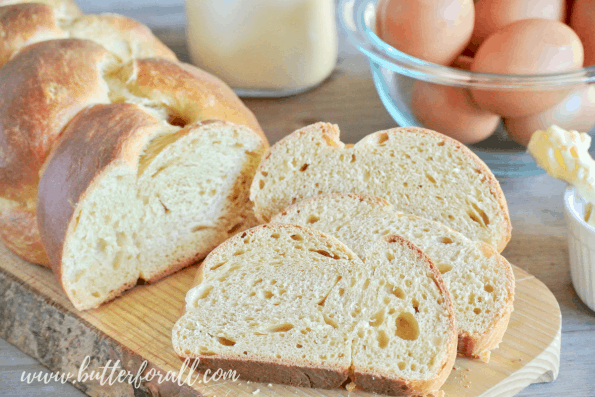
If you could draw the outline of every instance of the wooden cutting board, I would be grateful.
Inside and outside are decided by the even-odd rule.
[[[179,371],[182,363],[174,353],[170,337],[173,324],[180,316],[184,303],[184,297],[192,282],[197,266],[185,269],[153,285],[138,285],[118,299],[95,310],[79,312],[70,304],[50,270],[20,260],[0,244],[0,336],[35,358],[51,370],[77,374],[86,356],[90,356],[89,367],[83,372],[88,374],[111,361],[120,360],[122,367],[135,375],[146,359],[145,374],[152,369],[164,374],[168,371]],[[515,266],[516,287],[515,306],[509,327],[499,348],[493,352],[489,364],[460,357],[456,362],[454,369],[443,388],[447,396],[511,396],[532,383],[553,381],[558,375],[560,353],[561,319],[558,303],[547,287],[533,276]],[[364,396],[370,394],[357,391],[335,390],[320,390],[250,383],[244,381],[196,383],[192,387],[171,382],[158,383],[155,379],[145,383],[136,391],[128,384],[101,385],[98,380],[88,380],[74,385],[91,395],[130,396],[148,395],[175,396],[333,396]]]

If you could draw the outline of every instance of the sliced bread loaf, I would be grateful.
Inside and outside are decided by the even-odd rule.
[[[78,310],[93,308],[115,297],[141,279],[151,282],[205,257],[217,245],[235,233],[256,224],[248,196],[249,184],[266,146],[263,139],[249,128],[225,122],[215,121],[192,124],[182,128],[168,124],[137,105],[126,103],[93,106],[79,113],[69,124],[58,141],[47,163],[39,186],[37,214],[41,238],[53,268],[67,295]]]
[[[317,123],[294,132],[272,146],[260,166],[251,187],[250,196],[255,205],[256,214],[259,220],[265,222],[289,205],[306,198],[327,194],[340,193],[370,194],[385,199],[394,205],[397,210],[435,220],[445,224],[474,240],[481,240],[491,245],[501,252],[510,238],[511,228],[506,201],[497,180],[482,161],[461,143],[435,132],[419,128],[399,128],[377,132],[366,137],[349,149],[340,141],[338,126],[326,123]]]
[[[176,323],[172,331],[173,347],[181,358],[200,358],[199,370],[233,369],[244,380],[320,388],[337,388],[349,378],[365,390],[394,395],[422,395],[436,392],[450,373],[456,354],[456,329],[450,296],[439,273],[427,256],[411,243],[399,237],[387,235],[367,250],[365,262],[338,240],[315,230],[287,224],[258,226],[233,237],[214,250],[203,262],[201,283],[188,292],[186,312]]]
[[[514,289],[514,276],[510,264],[490,246],[482,242],[471,240],[442,224],[415,216],[396,212],[393,206],[384,200],[371,196],[346,194],[323,196],[306,200],[289,207],[272,219],[273,223],[295,224],[317,229],[342,241],[364,260],[369,250],[381,236],[398,235],[409,240],[423,250],[435,263],[452,295],[459,335],[458,351],[462,354],[489,360],[490,350],[496,348],[502,339],[508,324],[513,307]]]

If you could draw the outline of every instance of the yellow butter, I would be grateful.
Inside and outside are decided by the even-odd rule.
[[[538,165],[550,175],[574,185],[581,197],[591,204],[586,207],[590,209],[595,202],[595,161],[588,152],[591,142],[591,138],[588,134],[565,130],[552,124],[546,131],[538,130],[532,136],[528,146],[528,151],[535,159]],[[586,221],[595,228],[595,216],[594,211],[585,211]]]

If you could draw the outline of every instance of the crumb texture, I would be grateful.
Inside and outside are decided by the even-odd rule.
[[[356,373],[371,373],[388,378],[394,390],[407,384],[411,395],[422,394],[439,389],[450,369],[448,365],[455,357],[456,333],[452,303],[439,274],[425,255],[409,242],[394,236],[382,238],[368,250],[364,261],[333,237],[311,229],[293,225],[270,224],[256,227],[234,236],[214,250],[202,264],[202,282],[188,292],[186,299],[186,314],[175,324],[172,334],[174,348],[180,357],[200,358],[202,365],[222,365],[233,362],[235,367],[244,369],[245,380],[293,384],[290,377],[279,376],[287,371],[301,372],[307,367],[321,378],[312,387],[336,388]],[[264,364],[269,365],[267,374],[257,371]]]
[[[496,347],[502,337],[490,338],[501,329],[505,329],[512,306],[514,291],[514,276],[510,264],[491,247],[484,243],[471,240],[442,224],[415,216],[396,212],[393,206],[384,200],[371,196],[346,194],[326,196],[305,200],[288,208],[273,218],[272,222],[294,224],[310,227],[332,235],[344,243],[362,258],[367,258],[369,249],[383,236],[398,235],[411,241],[425,252],[432,260],[441,274],[452,296],[460,338],[464,341],[459,347],[464,355],[479,356]],[[406,301],[419,301],[419,297],[409,297]],[[397,295],[402,295],[403,287],[399,286]],[[475,346],[469,348],[469,343]]]
[[[81,195],[72,199],[76,205],[71,217],[62,219],[67,225],[65,239],[49,240],[53,229],[50,225],[42,229],[42,236],[50,242],[57,241],[59,270],[62,283],[69,297],[78,309],[86,309],[95,307],[134,285],[139,278],[151,282],[205,257],[213,248],[229,237],[256,224],[249,198],[249,184],[264,150],[264,143],[255,133],[244,127],[220,122],[181,128],[162,124],[124,142],[118,156],[96,174],[88,185],[79,180],[83,185]],[[65,150],[51,160],[39,191],[56,189],[54,175],[61,172],[64,160],[71,151]],[[52,204],[52,194],[44,194],[40,201],[44,219],[51,219],[51,205],[63,205],[63,197],[55,198]],[[134,147],[143,149],[134,153]]]
[[[251,188],[251,198],[254,202],[257,215],[261,221],[266,221],[289,205],[304,199],[326,194],[343,193],[368,194],[383,198],[393,204],[397,210],[441,222],[472,239],[486,242],[501,251],[510,238],[510,222],[504,197],[498,183],[487,167],[462,144],[435,132],[417,128],[399,128],[377,132],[366,137],[349,149],[339,141],[339,131],[337,126],[325,123],[317,123],[297,131],[274,145],[260,166]]]

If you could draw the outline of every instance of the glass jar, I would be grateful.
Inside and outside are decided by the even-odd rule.
[[[219,77],[232,87],[238,95],[246,97],[282,97],[305,91],[318,85],[332,72],[336,63],[338,50],[338,40],[335,19],[334,0],[186,0],[187,37],[191,58],[195,65]]]

